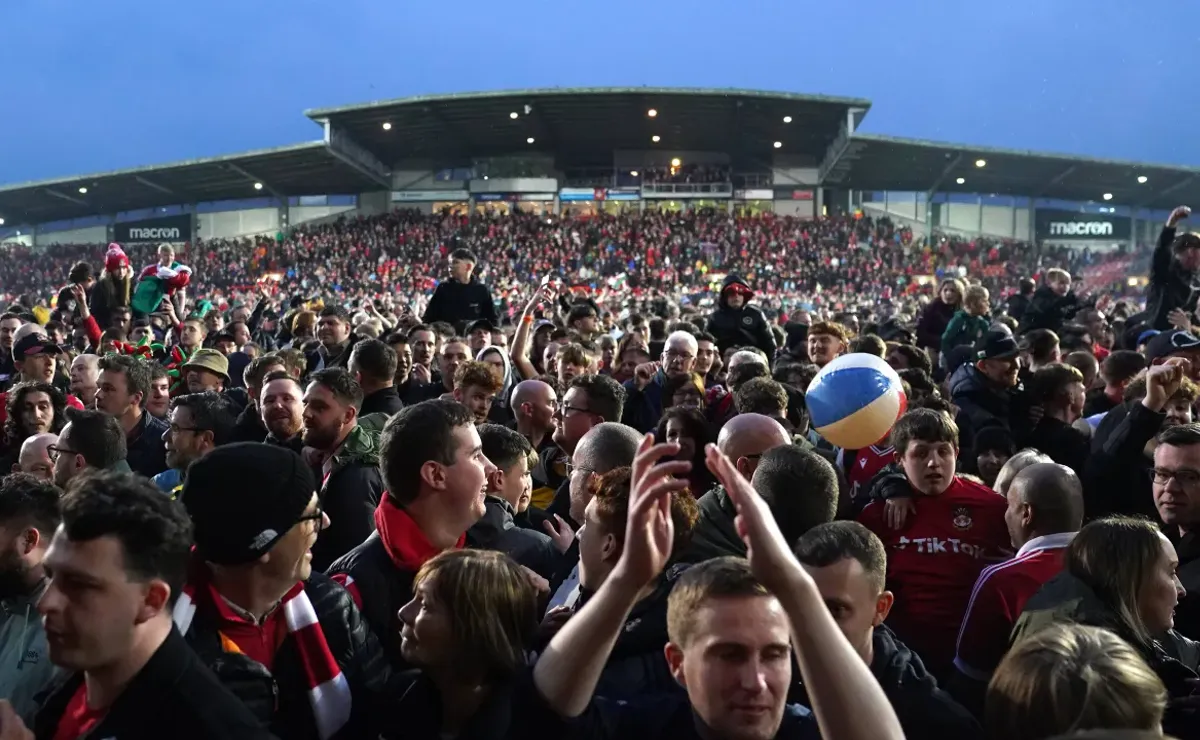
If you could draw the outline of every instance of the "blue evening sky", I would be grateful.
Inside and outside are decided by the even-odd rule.
[[[0,61],[0,182],[9,183],[230,153],[319,138],[319,129],[301,114],[304,109],[418,94],[547,86],[651,85],[737,87],[866,97],[875,103],[861,130],[908,137],[1200,166],[1195,120],[1200,110],[1195,61],[1200,39],[1200,3],[1177,0],[858,0],[854,2],[807,2],[803,0],[604,0],[600,2],[372,0],[171,0],[6,0],[0,4]]]

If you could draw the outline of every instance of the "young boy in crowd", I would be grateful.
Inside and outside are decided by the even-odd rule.
[[[976,580],[985,567],[1011,556],[1010,540],[1004,518],[1006,499],[986,487],[955,475],[958,450],[958,428],[946,413],[921,408],[902,415],[891,431],[891,441],[902,471],[890,480],[877,481],[872,493],[878,498],[866,506],[857,519],[881,539],[888,551],[887,581],[897,597],[887,625],[920,656],[932,673],[942,678],[949,674],[955,653],[955,637]]]
[[[486,423],[496,395],[502,388],[503,382],[497,370],[490,364],[479,361],[466,361],[459,366],[454,375],[454,389],[452,393],[453,400],[457,401],[467,407],[472,413],[476,424]]]
[[[987,332],[989,325],[989,305],[990,295],[988,290],[981,286],[971,286],[966,292],[963,302],[963,307],[957,311],[948,324],[941,341],[941,352],[943,357],[956,347],[966,345],[975,345]]]

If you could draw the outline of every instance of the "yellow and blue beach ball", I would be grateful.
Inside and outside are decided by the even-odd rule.
[[[852,353],[841,356],[824,366],[812,380],[806,392],[806,400],[813,427],[820,435],[834,445],[847,449],[860,449],[883,441],[898,417],[906,410],[907,401],[899,375],[884,360],[872,354]]]

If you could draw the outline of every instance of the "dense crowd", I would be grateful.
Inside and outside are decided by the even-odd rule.
[[[1103,256],[988,239],[920,238],[886,220],[648,213],[581,218],[424,216],[404,212],[296,229],[280,238],[199,242],[187,248],[63,245],[0,260],[8,306],[0,322],[0,498],[0,739],[155,738],[769,739],[1011,738],[1200,736],[1200,426],[1198,422],[1200,237],[1176,232],[1181,206],[1147,254]],[[885,435],[862,449],[839,448],[815,429],[806,394],[814,377],[844,356],[868,354],[896,369],[906,406]],[[1108,261],[1147,261],[1147,294],[1128,298]]]

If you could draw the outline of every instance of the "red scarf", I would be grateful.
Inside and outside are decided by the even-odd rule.
[[[321,740],[327,740],[339,731],[350,719],[352,706],[350,687],[330,649],[314,609],[302,583],[297,583],[284,597],[277,608],[282,609],[289,636],[295,640],[308,687],[308,696]],[[196,613],[196,594],[205,592],[206,584],[198,579],[185,584],[173,611],[173,619],[181,634],[186,635]]]
[[[414,572],[440,552],[428,539],[419,526],[406,511],[392,502],[389,495],[385,492],[374,514],[375,525],[385,549],[393,563],[399,570]],[[464,532],[453,548],[460,549],[464,546],[466,537]]]

